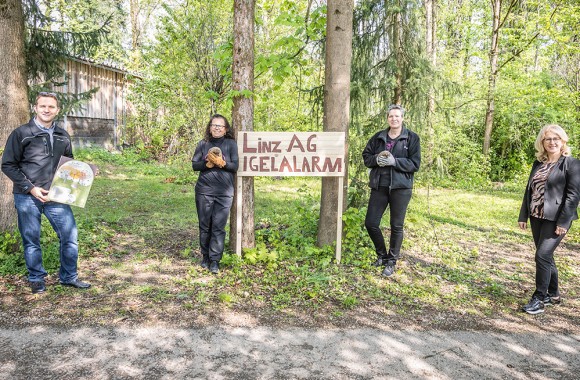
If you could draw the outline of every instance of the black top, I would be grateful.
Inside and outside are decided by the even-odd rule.
[[[375,134],[368,142],[362,154],[365,166],[371,169],[369,177],[369,186],[374,189],[378,189],[379,185],[383,186],[382,176],[386,175],[390,176],[389,189],[409,189],[413,187],[414,173],[419,170],[421,160],[420,139],[418,135],[405,127],[404,128],[392,147],[391,152],[395,159],[395,166],[379,167],[376,160],[380,152],[385,150],[388,139],[388,129],[383,130]]]
[[[201,140],[197,146],[192,161],[192,168],[196,171],[201,171],[195,187],[196,193],[202,194],[222,196],[234,196],[234,178],[237,171],[239,162],[237,145],[235,140],[223,137],[216,139],[212,137],[209,141]],[[222,157],[226,163],[225,168],[219,168],[215,166],[212,168],[207,168],[206,163],[206,157],[210,149],[217,146],[222,150]]]

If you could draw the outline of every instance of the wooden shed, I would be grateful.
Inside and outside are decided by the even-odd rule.
[[[65,93],[78,94],[88,91],[93,88],[99,89],[85,105],[79,110],[73,111],[64,116],[63,127],[70,133],[75,147],[85,147],[96,146],[110,149],[115,148],[119,145],[128,115],[131,111],[131,106],[127,99],[131,79],[139,76],[113,65],[101,64],[78,58],[69,58],[66,63],[66,85],[57,89]]]

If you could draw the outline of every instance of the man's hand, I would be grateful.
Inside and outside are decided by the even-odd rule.
[[[559,236],[564,235],[567,233],[567,229],[560,226],[557,226],[555,232],[555,234]]]
[[[49,191],[39,187],[33,187],[30,192],[30,194],[39,200],[44,203],[45,202],[49,201],[48,195]]]

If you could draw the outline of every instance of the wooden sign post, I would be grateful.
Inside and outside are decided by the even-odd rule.
[[[337,221],[336,256],[337,264],[341,259],[342,220],[344,192],[343,188],[345,169],[345,132],[261,132],[239,131],[237,137],[239,164],[236,197],[237,207],[236,254],[241,257],[242,211],[242,176],[333,176],[339,178]]]

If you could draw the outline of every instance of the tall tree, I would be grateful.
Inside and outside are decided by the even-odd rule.
[[[426,33],[426,52],[427,58],[434,69],[436,65],[437,53],[436,47],[437,45],[437,36],[436,32],[437,28],[436,15],[436,0],[425,0],[426,18],[425,29]],[[427,150],[426,154],[427,168],[431,168],[433,161],[434,130],[433,119],[435,115],[435,89],[433,84],[428,88],[427,99],[427,110],[426,114],[427,134]]]
[[[5,0],[0,5],[0,55],[0,86],[3,90],[3,94],[0,98],[0,150],[3,150],[8,136],[13,129],[27,121],[29,114],[27,87],[27,75],[24,42],[24,15],[21,0]],[[12,194],[12,182],[4,175],[0,173],[0,232],[10,231],[14,226],[16,220]]]
[[[255,0],[234,0],[234,32],[232,78],[232,86],[235,93],[232,115],[232,122],[234,133],[237,137],[237,131],[253,131],[254,104],[253,100],[254,82],[254,24]],[[254,220],[254,182],[252,177],[242,177],[242,229],[241,244],[242,248],[251,248],[255,246]],[[237,197],[241,196],[236,192],[234,203],[232,209],[230,223],[230,248],[235,249],[238,237],[236,233],[237,227],[237,213],[241,211],[237,209]],[[236,178],[236,187],[237,181],[241,178]]]
[[[129,65],[133,68],[142,69],[140,66],[142,57],[141,55],[144,42],[144,37],[147,33],[153,13],[159,8],[161,1],[157,0],[129,0],[129,19],[131,35],[131,48]]]
[[[489,153],[494,114],[495,110],[495,91],[498,72],[499,40],[501,24],[501,14],[502,0],[491,0],[492,10],[492,15],[493,19],[490,49],[489,54],[489,66],[490,70],[488,78],[487,106],[486,110],[483,152],[486,156]]]
[[[348,141],[350,97],[350,78],[352,54],[352,31],[353,9],[354,5],[352,0],[329,0],[327,5],[326,42],[324,97],[324,132],[345,132],[346,136],[345,157],[348,157]],[[332,177],[322,178],[321,204],[318,228],[317,244],[321,246],[330,244],[336,240],[338,195],[338,178]],[[348,187],[348,180],[344,184],[343,190],[345,195]],[[345,161],[345,175],[348,179],[347,166]]]
[[[130,10],[131,36],[131,47],[134,52],[139,52],[140,50],[142,40],[141,35],[141,23],[139,19],[140,8],[139,5],[139,0],[130,0]]]
[[[518,47],[516,51],[510,51],[510,56],[506,58],[499,65],[500,47],[500,34],[512,12],[518,4],[520,0],[492,0],[491,2],[493,19],[492,26],[491,41],[489,53],[489,70],[487,97],[487,104],[485,120],[485,124],[483,148],[483,154],[488,155],[490,148],[491,136],[493,128],[495,108],[495,95],[498,75],[501,68],[519,56],[530,43],[538,37],[539,32],[537,32],[525,42],[524,47]],[[555,13],[558,6],[555,6],[551,15]],[[505,11],[502,11],[504,5],[507,5]]]
[[[401,0],[397,0],[396,7],[393,8],[393,16],[392,31],[391,33],[394,53],[396,66],[395,75],[395,85],[392,99],[392,103],[397,104],[401,104],[403,98],[405,77],[404,76],[404,58],[402,41],[404,32],[403,28],[402,11]]]

